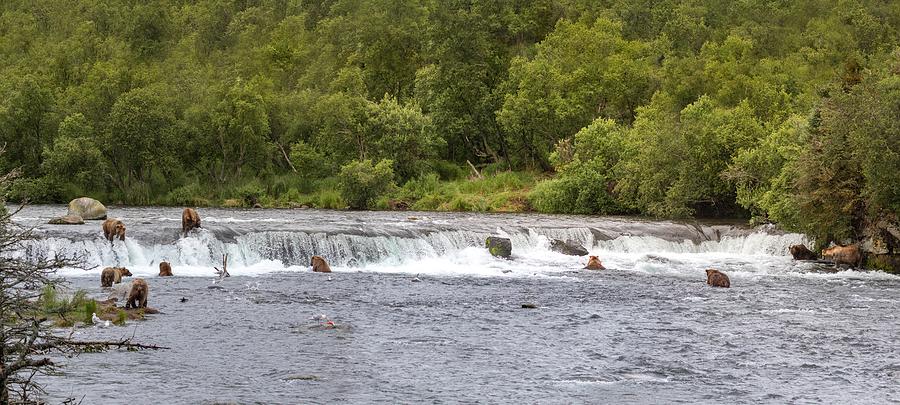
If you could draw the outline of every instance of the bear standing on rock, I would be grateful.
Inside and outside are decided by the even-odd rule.
[[[317,272],[330,273],[331,270],[327,262],[323,257],[319,256],[312,256],[311,260],[311,264],[313,272]]]
[[[121,267],[108,267],[104,268],[101,274],[101,287],[112,287],[113,284],[117,284],[121,282],[122,277],[127,276],[133,276],[127,268]]]
[[[103,222],[102,227],[104,234],[105,238],[112,243],[117,236],[119,240],[124,241],[125,237],[126,228],[124,224],[121,220],[115,219],[108,219]]]
[[[730,281],[727,275],[717,270],[711,269],[706,269],[707,277],[707,284],[711,286],[716,287],[730,288]]]
[[[183,235],[186,236],[188,232],[189,232],[195,228],[201,228],[201,221],[198,213],[194,209],[190,208],[184,208],[182,216],[182,223]]]
[[[126,309],[133,308],[146,308],[149,294],[149,286],[142,278],[138,278],[133,280],[131,289],[125,307]]]

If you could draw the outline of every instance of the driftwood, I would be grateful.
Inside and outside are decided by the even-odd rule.
[[[467,160],[467,163],[474,173],[475,177],[479,179],[483,179],[483,176],[471,162],[472,161]]]
[[[230,277],[230,275],[227,270],[227,259],[228,255],[224,253],[223,258],[223,263],[221,271],[218,267],[214,267],[214,268],[216,272],[219,277],[218,281],[220,281],[226,277]]]

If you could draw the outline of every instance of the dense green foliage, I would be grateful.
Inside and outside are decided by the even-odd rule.
[[[387,207],[391,201],[422,209],[520,209],[587,214],[638,213],[663,217],[744,215],[812,233],[823,240],[853,238],[867,222],[896,215],[900,206],[900,149],[897,118],[900,111],[900,5],[871,0],[765,2],[594,0],[485,1],[481,0],[166,0],[148,3],[129,0],[7,0],[0,7],[0,139],[7,148],[0,170],[22,167],[25,175],[8,196],[60,202],[83,194],[129,204],[311,205],[321,207]],[[484,179],[464,180],[471,165],[489,173]]]

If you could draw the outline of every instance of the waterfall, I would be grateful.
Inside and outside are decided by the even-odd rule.
[[[159,262],[167,260],[182,275],[210,275],[210,268],[221,263],[223,255],[228,254],[229,269],[248,269],[248,275],[295,268],[306,268],[312,255],[325,256],[334,267],[351,269],[372,268],[387,271],[396,268],[427,271],[427,266],[421,266],[422,261],[445,259],[454,262],[466,257],[465,263],[456,263],[461,267],[490,266],[491,257],[482,251],[485,238],[494,234],[511,238],[514,255],[535,266],[552,266],[541,262],[546,258],[556,258],[558,262],[576,266],[579,258],[564,258],[549,249],[551,239],[569,240],[587,248],[593,254],[609,256],[660,254],[721,253],[725,254],[785,256],[789,245],[807,242],[801,234],[782,234],[764,231],[736,231],[711,240],[701,240],[709,233],[701,229],[683,239],[656,236],[623,234],[610,238],[607,230],[585,227],[561,228],[498,228],[493,232],[458,230],[411,231],[404,233],[336,233],[289,231],[256,231],[243,234],[218,237],[215,232],[203,229],[169,243],[159,242],[145,242],[134,237],[111,243],[99,237],[85,239],[50,236],[28,243],[21,253],[30,260],[59,255],[78,258],[85,267],[98,269],[108,266],[123,266],[153,275]]]

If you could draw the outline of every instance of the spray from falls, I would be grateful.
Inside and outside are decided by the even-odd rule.
[[[378,271],[394,271],[426,272],[444,262],[454,263],[464,273],[468,268],[497,266],[483,248],[486,236],[497,235],[511,238],[514,256],[523,259],[527,266],[552,268],[556,262],[562,267],[574,267],[581,258],[564,257],[549,250],[550,241],[556,239],[573,242],[585,247],[594,254],[616,257],[637,256],[649,254],[697,254],[710,253],[785,256],[789,245],[807,242],[802,235],[761,232],[746,232],[723,236],[717,239],[696,241],[699,235],[686,235],[684,239],[626,235],[610,238],[603,231],[586,227],[503,229],[498,227],[494,233],[462,230],[410,231],[403,235],[382,233],[361,234],[288,231],[264,231],[218,237],[213,231],[202,229],[170,243],[147,243],[135,238],[110,243],[99,237],[87,240],[54,236],[31,242],[22,253],[31,260],[58,255],[79,258],[86,267],[99,269],[108,266],[125,266],[150,275],[161,261],[168,261],[182,275],[209,275],[209,269],[221,263],[223,254],[228,254],[230,269],[248,269],[248,275],[288,269],[306,268],[312,255],[325,256],[334,267],[349,269],[374,269]]]

